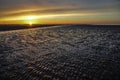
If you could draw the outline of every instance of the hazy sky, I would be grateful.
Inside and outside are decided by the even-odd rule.
[[[71,23],[96,24],[120,24],[120,0],[0,0],[0,23],[3,24],[11,23],[11,24],[15,23],[16,24],[27,23],[30,21],[32,21],[34,23],[39,23],[44,24],[51,23]]]

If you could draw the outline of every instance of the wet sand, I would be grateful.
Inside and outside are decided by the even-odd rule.
[[[12,31],[0,32],[0,80],[120,80],[120,28],[116,29],[114,27],[110,28],[102,27],[103,28],[95,27],[84,27],[72,25],[70,26],[57,26],[46,28],[38,28],[34,29],[18,30]]]

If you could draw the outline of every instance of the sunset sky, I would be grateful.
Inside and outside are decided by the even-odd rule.
[[[72,24],[120,24],[120,0],[0,0],[0,24],[69,24],[67,23]]]

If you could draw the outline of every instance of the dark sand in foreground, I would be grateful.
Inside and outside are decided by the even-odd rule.
[[[57,26],[49,28],[40,28],[32,29],[20,30],[12,31],[0,32],[0,80],[120,80],[120,28],[117,29],[113,27],[109,28],[104,27],[100,28],[100,26],[98,27],[84,27],[72,25],[73,26]]]

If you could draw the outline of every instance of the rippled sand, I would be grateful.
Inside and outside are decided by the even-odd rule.
[[[45,28],[38,28],[34,29],[18,30],[14,31],[0,32],[0,80],[104,80],[120,80],[120,27],[119,29],[109,28],[111,29],[101,28],[91,28],[85,27],[85,28],[77,26],[53,26],[55,27]]]

